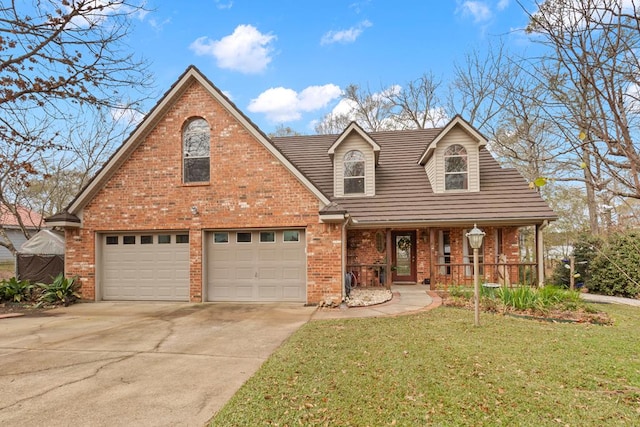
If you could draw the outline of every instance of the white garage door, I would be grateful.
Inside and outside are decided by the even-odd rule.
[[[238,230],[236,231],[220,231],[209,233],[207,237],[208,256],[207,273],[208,277],[207,300],[212,301],[243,301],[264,302],[281,301],[306,302],[306,262],[304,230]]]
[[[189,236],[187,232],[167,232],[165,233],[148,233],[106,234],[101,237],[102,252],[101,281],[103,300],[173,301],[189,301]]]

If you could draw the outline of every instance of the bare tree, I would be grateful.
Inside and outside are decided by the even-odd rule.
[[[497,44],[489,44],[486,55],[476,49],[466,54],[464,62],[454,64],[454,77],[449,89],[448,111],[450,115],[461,114],[476,127],[486,132],[492,128],[506,97],[511,95],[504,90],[509,87],[508,80],[517,75],[514,64],[505,50],[504,45],[501,41]]]
[[[141,5],[128,0],[34,0],[2,2],[0,9],[0,203],[11,212],[16,212],[16,206],[27,203],[24,190],[28,183],[46,178],[46,172],[39,169],[41,159],[70,148],[71,141],[65,137],[69,132],[68,123],[79,123],[76,118],[84,115],[89,122],[98,115],[115,110],[125,111],[138,110],[145,97],[144,92],[152,83],[144,62],[135,58],[126,45],[132,19],[144,10]],[[83,152],[79,158],[97,158],[96,153]],[[0,241],[3,246],[15,251],[11,244]],[[94,149],[100,150],[100,144],[95,144]],[[23,230],[28,238],[28,231],[23,226]]]
[[[440,103],[439,90],[442,83],[434,77],[432,73],[426,73],[417,79],[409,82],[406,86],[394,85],[381,89],[377,93],[354,84],[349,85],[344,91],[341,102],[340,109],[346,111],[339,113],[333,112],[326,115],[315,127],[316,132],[322,134],[342,132],[353,120],[368,131],[379,131],[401,129],[420,129],[439,126],[447,120],[446,112]]]
[[[437,79],[432,73],[424,73],[421,77],[408,83],[407,85],[395,91],[390,91],[387,96],[390,102],[395,106],[397,111],[392,120],[397,123],[399,128],[423,129],[441,126],[447,119],[447,115],[440,100],[441,81]]]
[[[640,49],[640,35],[636,0],[622,2],[618,0],[547,0],[538,5],[537,11],[531,14],[528,30],[538,42],[548,49],[535,65],[535,74],[548,90],[552,101],[546,107],[550,116],[563,131],[581,159],[589,192],[611,191],[616,196],[640,198],[640,158],[637,141],[640,136],[640,109],[638,96],[640,92],[638,49]]]

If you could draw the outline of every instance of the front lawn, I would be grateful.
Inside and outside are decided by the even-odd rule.
[[[614,321],[612,326],[534,321],[481,312],[481,327],[473,327],[473,311],[447,307],[411,316],[310,322],[293,335],[261,368],[211,421],[212,426],[257,426],[266,425],[289,426],[369,426],[470,425],[569,426],[638,425],[640,418],[640,312],[637,307],[600,306]]]

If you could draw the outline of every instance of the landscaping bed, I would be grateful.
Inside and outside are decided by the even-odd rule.
[[[480,310],[484,312],[500,313],[505,315],[542,321],[584,323],[607,325],[612,323],[610,316],[605,312],[599,310],[579,298],[579,292],[554,287],[540,288],[523,288],[481,289],[480,304]],[[442,302],[444,306],[464,308],[474,310],[473,290],[469,288],[452,288],[449,292],[441,292]]]

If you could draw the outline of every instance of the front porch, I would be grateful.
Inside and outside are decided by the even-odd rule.
[[[411,229],[347,229],[345,273],[352,273],[358,286],[390,288],[392,284],[424,284],[435,290],[447,290],[450,285],[473,285],[473,252],[465,235],[469,230],[465,228],[434,228]],[[540,271],[539,258],[528,260],[522,254],[530,253],[541,254],[541,242],[535,241],[533,245],[535,249],[530,251],[523,250],[520,228],[513,226],[503,227],[488,226],[482,227],[486,235],[479,253],[480,266],[479,271],[480,281],[484,283],[494,283],[504,286],[537,286],[545,279]],[[536,226],[536,237],[540,234]]]

